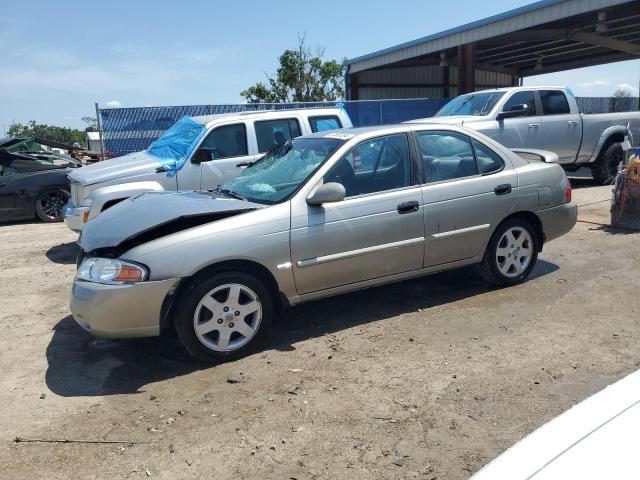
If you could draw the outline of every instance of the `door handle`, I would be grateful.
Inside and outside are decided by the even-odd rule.
[[[540,124],[538,123],[532,123],[528,125],[531,128],[536,128],[540,127]]]
[[[494,189],[495,194],[498,195],[504,195],[512,192],[512,188],[511,184],[502,184],[497,186]]]
[[[237,166],[235,167],[239,168],[244,167],[248,167],[252,165],[256,162],[242,162],[235,165]]]
[[[569,120],[568,123],[570,125],[577,125],[578,123],[578,121],[574,120]]]
[[[397,209],[400,214],[410,213],[418,210],[419,208],[419,202],[417,201],[407,201],[409,202],[404,202],[398,205]]]
[[[0,187],[2,187],[6,186],[6,183],[2,183],[1,185],[0,183]]]

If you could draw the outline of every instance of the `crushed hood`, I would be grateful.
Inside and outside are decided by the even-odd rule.
[[[128,242],[132,243],[139,239],[138,244],[182,230],[230,216],[263,207],[264,205],[203,192],[151,192],[132,197],[113,206],[85,224],[78,242],[84,253],[103,248],[120,246]]]
[[[73,181],[78,182],[83,185],[88,185],[126,178],[134,177],[138,175],[147,175],[153,173],[161,165],[157,158],[150,155],[145,151],[140,151],[123,156],[99,162],[76,169],[68,177]]]

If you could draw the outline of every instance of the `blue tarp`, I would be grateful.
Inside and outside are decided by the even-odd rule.
[[[190,117],[184,116],[172,126],[168,129],[156,140],[149,145],[147,152],[158,159],[161,165],[167,169],[169,177],[175,176],[185,163],[201,138],[206,131],[206,127],[202,124],[195,121]]]

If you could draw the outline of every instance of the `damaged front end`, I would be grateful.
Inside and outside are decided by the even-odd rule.
[[[78,241],[82,252],[81,257],[96,256],[108,258],[116,258],[132,248],[175,233],[264,207],[264,205],[227,197],[207,192],[153,192],[132,197],[105,211],[87,223]]]

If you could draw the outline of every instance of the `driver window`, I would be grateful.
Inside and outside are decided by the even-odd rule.
[[[532,116],[536,115],[536,108],[535,104],[534,95],[532,91],[521,91],[513,94],[507,101],[504,106],[502,111],[506,111],[510,110],[513,106],[525,104],[528,106],[528,111],[524,116]]]
[[[324,183],[333,182],[341,183],[345,188],[348,197],[385,191],[410,186],[410,158],[407,137],[404,133],[371,139],[361,143],[355,147],[333,167],[324,179]]]
[[[212,160],[234,157],[248,156],[246,128],[244,123],[241,124],[227,125],[215,128],[210,132],[205,140],[200,146],[200,150],[208,150]]]

